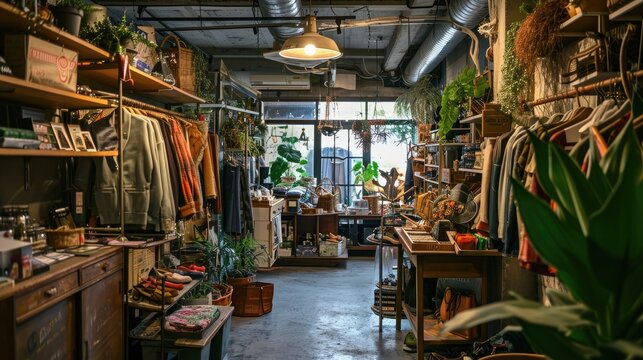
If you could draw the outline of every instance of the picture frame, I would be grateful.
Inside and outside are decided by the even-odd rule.
[[[87,149],[82,133],[82,130],[80,126],[75,124],[68,124],[67,126],[71,139],[72,145],[76,151],[86,151]]]
[[[86,149],[89,152],[95,152],[98,150],[97,149],[93,141],[92,134],[88,131],[82,131],[81,134],[83,138]]]
[[[66,150],[73,151],[74,148],[63,123],[56,123],[52,122],[51,124],[58,147],[61,150]]]

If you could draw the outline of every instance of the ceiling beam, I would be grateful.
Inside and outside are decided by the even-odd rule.
[[[252,7],[254,0],[136,0],[136,6],[161,7],[193,6],[214,7]],[[312,0],[312,8],[339,8],[346,7],[365,6],[364,0],[342,0],[341,3],[334,3],[327,0]],[[369,0],[368,7],[383,6],[402,6],[406,7],[406,0]],[[106,6],[132,6],[132,0],[94,0],[95,3]]]

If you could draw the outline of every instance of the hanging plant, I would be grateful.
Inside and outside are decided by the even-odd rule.
[[[209,63],[202,52],[197,49],[193,49],[193,66],[196,95],[208,102],[215,102],[214,91],[214,83],[209,74]]]
[[[489,87],[486,77],[481,77],[480,80],[476,80],[476,70],[472,67],[467,67],[452,81],[445,87],[441,101],[440,120],[438,124],[438,134],[440,141],[446,140],[446,136],[460,116],[462,108],[469,108],[466,102],[470,97],[477,98],[483,97]]]
[[[550,0],[543,2],[536,7],[533,12],[526,17],[516,32],[514,44],[516,57],[521,66],[524,67],[528,74],[533,74],[536,64],[534,57],[541,58],[548,57],[554,52],[562,48],[562,44],[558,35],[562,23],[570,17],[564,7],[570,2],[567,0]]]
[[[520,101],[526,97],[526,93],[528,82],[525,70],[520,64],[515,53],[515,42],[516,34],[520,26],[520,22],[515,22],[510,25],[506,34],[505,43],[505,49],[504,62],[501,69],[502,75],[502,80],[498,95],[498,100],[501,105],[502,111],[509,114],[513,114],[518,113]]]
[[[423,77],[413,86],[406,92],[398,97],[395,102],[394,110],[397,115],[407,117],[413,119],[417,124],[428,123],[434,123],[435,116],[440,105],[441,97],[439,89],[433,83],[434,77],[430,74]]]

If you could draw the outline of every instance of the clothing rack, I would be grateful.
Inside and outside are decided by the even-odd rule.
[[[618,76],[592,84],[578,87],[563,93],[558,94],[546,97],[529,102],[526,103],[527,107],[532,108],[536,106],[545,104],[565,99],[573,98],[582,95],[587,95],[595,92],[595,90],[611,86],[622,83],[622,78]],[[628,73],[630,79],[643,77],[643,70],[639,70],[634,72]]]
[[[148,110],[157,112],[172,116],[176,116],[181,118],[185,118],[185,115],[177,112],[149,104],[123,96],[122,99],[122,106],[130,106],[138,108],[145,110]]]

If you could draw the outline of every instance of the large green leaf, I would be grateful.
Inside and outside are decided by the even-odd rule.
[[[296,149],[291,145],[285,144],[280,144],[277,149],[278,154],[287,160],[287,161],[295,163],[299,163],[301,159],[302,155],[300,151]]]
[[[584,234],[588,232],[590,215],[600,208],[601,202],[588,180],[582,172],[577,163],[572,160],[561,148],[553,144],[549,144],[549,178],[554,187],[557,194],[557,201],[558,205],[563,206],[570,213],[575,215]]]
[[[608,347],[614,350],[616,352],[628,356],[628,358],[636,359],[637,358],[643,358],[643,345],[634,343],[623,340],[618,340],[613,342],[606,345]]]
[[[583,326],[593,326],[592,322],[584,318],[589,312],[588,308],[581,304],[577,304],[565,306],[546,307],[540,303],[534,301],[522,299],[515,299],[490,304],[477,307],[460,313],[450,320],[445,323],[443,331],[452,331],[464,329],[487,323],[491,321],[513,318],[519,319],[531,324],[536,324],[548,327],[550,331],[555,330],[564,333],[568,332],[576,327]]]
[[[603,288],[598,288],[592,277],[594,271],[588,257],[585,238],[577,229],[561,222],[551,209],[548,204],[532,195],[516,180],[512,178],[514,195],[527,232],[534,248],[547,262],[558,269],[558,276],[567,287],[575,298],[589,305],[593,308],[601,306],[607,294]]]
[[[630,121],[624,130],[620,132],[616,139],[609,148],[605,156],[601,159],[600,164],[605,174],[612,185],[615,185],[623,171],[625,171],[624,165],[633,160],[632,167],[635,163],[636,151],[633,149],[638,149],[639,153],[639,162],[640,160],[640,146],[633,147],[633,141],[636,141],[636,134],[631,130],[632,125]],[[622,161],[625,155],[633,156],[633,158],[624,162]],[[627,151],[628,147],[633,151]]]
[[[529,140],[533,149],[536,162],[536,175],[539,184],[546,194],[555,201],[558,202],[557,194],[556,194],[554,186],[550,180],[548,175],[549,163],[549,155],[548,144],[540,139],[532,131],[528,131]]]
[[[608,179],[605,175],[599,163],[596,158],[596,146],[593,137],[590,137],[590,154],[587,174],[588,180],[590,184],[595,191],[599,199],[606,199],[611,192],[613,187],[610,183]]]
[[[276,161],[273,161],[270,167],[269,175],[273,184],[278,184],[283,174],[288,170],[290,165],[285,159],[281,157],[277,157]]]
[[[553,331],[551,326],[531,323],[525,320],[519,320],[525,336],[535,352],[547,355],[548,358],[556,360],[584,360],[600,356],[598,351],[590,347],[571,341],[563,332]]]

